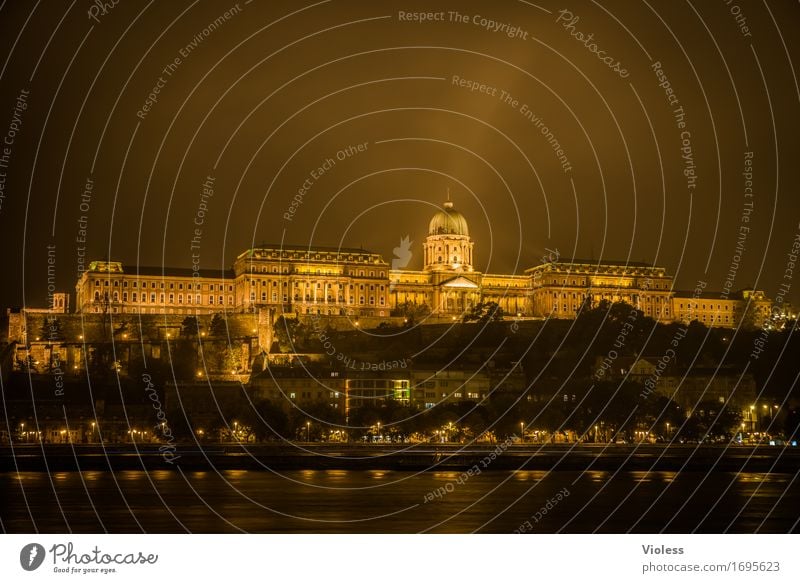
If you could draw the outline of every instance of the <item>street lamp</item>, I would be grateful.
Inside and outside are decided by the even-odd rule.
[[[525,425],[523,420],[521,423],[520,421],[521,434],[521,438],[520,436],[521,442],[524,442],[524,427]]]
[[[307,432],[307,442],[310,442],[310,421],[308,421],[306,422]]]

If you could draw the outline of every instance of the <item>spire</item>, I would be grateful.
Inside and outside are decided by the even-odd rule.
[[[447,191],[447,199],[445,203],[444,204],[444,208],[451,209],[453,208],[453,204],[450,198],[450,189],[448,186]]]

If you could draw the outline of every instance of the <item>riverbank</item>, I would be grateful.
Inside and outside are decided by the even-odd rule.
[[[512,445],[505,447],[491,445],[425,444],[393,445],[305,444],[216,445],[176,444],[167,450],[156,445],[51,445],[31,444],[0,447],[0,471],[70,471],[175,470],[237,469],[256,470],[317,469],[367,470],[374,469],[421,471],[434,470],[467,470],[476,466],[482,470],[625,471],[680,471],[773,472],[792,473],[800,471],[800,449],[792,447],[737,445],[726,446],[581,444]]]

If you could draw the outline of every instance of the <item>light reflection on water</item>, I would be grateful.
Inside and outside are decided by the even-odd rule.
[[[604,532],[626,532],[635,525],[636,532],[658,532],[669,522],[669,532],[720,532],[730,527],[730,532],[753,532],[766,517],[762,532],[788,532],[800,514],[800,491],[788,474],[674,472],[660,471],[608,472],[486,471],[463,479],[464,471],[442,471],[423,473],[381,470],[301,470],[279,473],[239,470],[178,472],[169,470],[137,471],[111,473],[97,471],[41,473],[0,473],[0,519],[8,532],[64,532],[68,528],[60,512],[53,511],[60,506],[73,532],[132,532],[140,531],[131,513],[147,532],[235,532],[238,528],[250,532],[422,532],[432,528],[433,532],[512,532],[564,487],[570,492],[536,527],[538,532],[556,532],[566,523],[568,532],[591,532],[602,522]],[[25,505],[26,499],[37,522],[32,522]]]

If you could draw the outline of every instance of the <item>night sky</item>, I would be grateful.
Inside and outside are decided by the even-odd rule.
[[[49,246],[55,246],[57,288],[73,293],[81,257],[152,266],[191,267],[193,230],[199,229],[201,267],[227,269],[241,251],[261,243],[365,247],[392,259],[392,251],[407,234],[414,243],[410,268],[421,268],[421,248],[429,219],[448,194],[468,220],[475,246],[476,270],[520,274],[554,248],[567,257],[655,262],[677,276],[677,289],[693,288],[698,279],[719,291],[733,263],[736,289],[755,286],[774,296],[780,283],[790,283],[789,301],[800,301],[800,267],[787,276],[787,255],[800,231],[798,76],[800,5],[796,2],[704,1],[522,2],[224,2],[99,2],[0,2],[0,243],[3,249],[0,306],[45,305]]]

